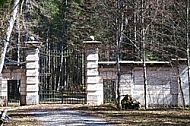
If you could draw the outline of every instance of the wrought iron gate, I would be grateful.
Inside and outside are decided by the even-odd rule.
[[[67,104],[85,104],[86,102],[86,92],[69,91],[65,91],[49,90],[42,90],[44,91],[40,91],[40,103],[46,103],[50,104],[54,103]]]
[[[66,49],[62,51],[62,53],[55,51],[54,50],[54,55],[50,55],[49,56],[48,51],[40,50],[45,53],[40,54],[40,83],[39,87],[40,89],[39,93],[40,99],[40,103],[53,103],[74,104],[82,104],[86,103],[86,86],[84,80],[85,75],[84,68],[84,60],[83,51],[78,51],[81,49],[74,48],[70,49],[64,48]],[[72,51],[72,55],[70,54]],[[48,49],[48,46],[47,48],[44,49]],[[48,54],[43,54],[46,53]]]

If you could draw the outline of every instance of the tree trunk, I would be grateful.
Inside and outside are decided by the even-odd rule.
[[[142,57],[143,67],[143,71],[144,85],[144,99],[145,103],[144,101],[145,105],[145,109],[148,109],[148,105],[147,90],[147,81],[146,66],[146,62],[145,64],[146,59],[145,44],[145,33],[144,18],[145,15],[143,14],[145,13],[144,6],[144,0],[141,1],[141,5],[142,13],[141,11],[142,15],[141,14],[142,18],[141,16],[142,27],[141,36],[142,50]]]
[[[182,104],[183,110],[185,107],[185,102],[183,90],[182,86],[182,82],[179,69],[179,61],[177,57],[176,59],[176,67],[178,80],[179,92],[180,90],[182,100]]]
[[[4,63],[6,53],[7,49],[8,46],[10,41],[10,37],[12,32],[15,21],[16,20],[19,7],[19,1],[21,0],[15,0],[14,3],[13,9],[13,13],[11,19],[9,21],[9,26],[6,33],[6,41],[4,43],[4,47],[3,51],[1,55],[0,64],[0,73],[2,73],[2,71]]]
[[[189,55],[190,55],[189,53],[190,49],[189,51],[190,46],[189,37],[189,7],[190,9],[189,3],[190,1],[188,0],[187,1],[187,5],[186,9],[187,7],[186,14],[187,14],[186,19],[186,41],[187,49],[186,47],[187,55],[187,65],[188,69],[187,73],[188,72],[187,76],[188,82],[187,80],[189,87],[189,107],[190,105],[190,59]]]
[[[117,36],[116,40],[118,41],[116,42],[117,48],[117,54],[116,58],[117,62],[116,60],[117,64],[117,108],[120,109],[121,109],[121,101],[120,86],[120,79],[121,75],[120,62],[120,50],[121,44],[123,40],[123,36],[124,20],[124,13],[122,8],[122,4],[121,6],[122,2],[119,0],[117,2],[117,4],[118,16],[116,20],[117,25],[116,23],[117,27],[118,25],[118,31],[116,36]]]

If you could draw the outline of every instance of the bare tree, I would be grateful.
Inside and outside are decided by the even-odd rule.
[[[142,37],[141,35],[142,50],[142,55],[143,69],[144,86],[144,95],[145,105],[145,109],[149,108],[148,107],[148,103],[147,90],[147,81],[146,66],[146,62],[145,64],[146,58],[145,46],[146,48],[145,40],[145,36],[146,38],[145,33],[145,23],[144,19],[145,17],[145,13],[144,0],[141,0],[141,10],[142,8],[141,12],[142,10],[141,15],[142,13],[141,17],[142,29],[141,33]]]
[[[16,20],[19,7],[19,1],[21,0],[15,0],[14,3],[14,5],[12,9],[13,9],[12,16],[9,21],[9,25],[7,30],[6,33],[6,39],[4,43],[4,47],[3,51],[1,55],[0,64],[0,73],[2,73],[2,71],[4,63],[6,53],[7,49],[8,46],[10,42],[10,38],[13,28],[15,21]]]
[[[116,59],[117,61],[117,108],[119,109],[121,108],[121,104],[120,106],[121,103],[120,100],[121,102],[120,97],[121,99],[120,92],[120,78],[121,74],[120,63],[120,47],[123,40],[123,35],[124,19],[123,4],[124,3],[120,0],[117,0],[116,5],[117,3],[117,8],[119,15],[118,13],[118,18],[116,18],[116,22],[118,26],[118,29],[116,37],[117,53]]]
[[[190,1],[188,0],[187,0],[186,13],[186,41],[187,49],[186,47],[187,56],[187,60],[188,74],[187,73],[188,77],[186,78],[188,78],[189,92],[189,106],[190,104],[190,57],[189,50],[190,52],[189,48],[190,49],[189,34],[189,16],[190,2],[189,4]]]

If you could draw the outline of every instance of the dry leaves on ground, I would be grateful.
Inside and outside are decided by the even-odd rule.
[[[137,126],[141,125],[152,126],[152,125],[157,126],[169,125],[172,126],[177,126],[181,125],[186,126],[190,125],[190,111],[188,110],[175,109],[161,110],[117,110],[114,106],[110,105],[91,106],[87,105],[74,105],[54,104],[39,104],[41,105],[24,106],[13,108],[8,108],[9,110],[8,115],[12,118],[11,121],[4,125],[5,126],[41,126],[42,122],[37,121],[34,117],[35,116],[34,114],[30,114],[30,111],[40,110],[44,110],[49,111],[62,109],[62,108],[67,106],[70,109],[76,110],[85,113],[100,117],[118,126],[126,125],[133,126]]]

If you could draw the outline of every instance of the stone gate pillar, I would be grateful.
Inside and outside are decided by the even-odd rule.
[[[37,45],[41,43],[39,43],[34,41],[28,42],[27,41],[28,46],[26,47],[30,47],[25,50],[26,58],[26,103],[27,105],[34,104],[39,104],[39,70],[38,72],[39,68],[39,49]],[[32,44],[33,46],[31,47],[28,45]]]
[[[85,81],[87,88],[87,104],[93,104],[98,105],[103,104],[103,84],[100,84],[100,81],[98,69],[98,59],[99,61],[98,52],[98,45],[99,45],[102,43],[98,41],[86,41],[84,42],[83,42],[85,46]]]

